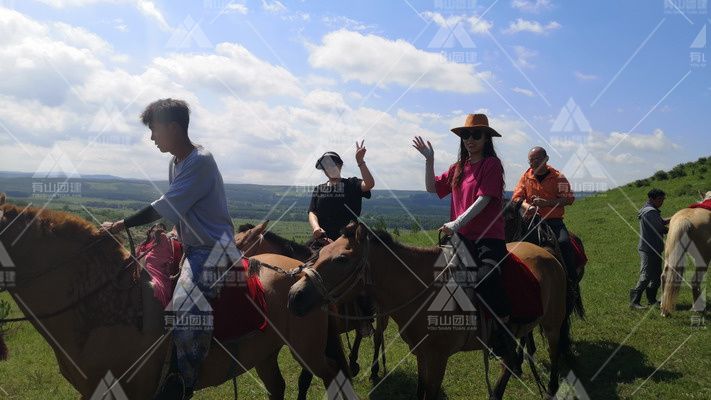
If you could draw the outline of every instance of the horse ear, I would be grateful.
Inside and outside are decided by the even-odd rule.
[[[266,229],[269,222],[269,220],[265,220],[265,221],[253,228],[255,234],[262,234]]]
[[[358,223],[357,225],[356,234],[355,232],[356,241],[359,243],[366,239],[368,231],[366,226],[362,223]]]
[[[352,237],[356,232],[358,227],[358,223],[354,221],[351,221],[347,226],[343,228],[343,234],[347,237]]]
[[[6,196],[5,193],[0,193],[0,205],[1,205],[5,204],[6,200]]]

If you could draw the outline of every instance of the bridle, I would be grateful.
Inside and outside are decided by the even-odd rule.
[[[369,240],[365,239],[363,242],[360,258],[356,265],[346,278],[332,288],[328,288],[325,281],[322,276],[313,266],[313,262],[309,262],[303,266],[302,270],[311,283],[313,283],[320,295],[330,304],[336,304],[352,290],[356,286],[362,281],[367,283],[368,279],[367,276],[370,271],[369,254]]]

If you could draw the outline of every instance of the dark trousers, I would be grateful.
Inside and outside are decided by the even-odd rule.
[[[493,313],[500,317],[509,316],[511,313],[511,306],[507,295],[504,289],[501,270],[503,268],[502,261],[508,254],[505,241],[497,239],[481,239],[477,241],[468,240],[467,238],[461,237],[465,244],[473,260],[478,268],[477,282],[474,290],[482,299],[486,303],[484,309],[490,308]]]
[[[561,251],[565,269],[567,273],[568,279],[571,282],[577,282],[577,267],[575,262],[574,253],[569,233],[562,219],[551,219],[546,220],[546,224],[551,227],[558,240]]]
[[[656,253],[643,251],[639,250],[640,260],[641,262],[639,279],[636,285],[630,292],[630,299],[631,303],[639,303],[643,292],[646,292],[646,297],[650,304],[656,303],[656,295],[661,282],[662,264],[662,259],[660,255]]]

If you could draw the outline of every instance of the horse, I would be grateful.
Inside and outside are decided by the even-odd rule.
[[[344,295],[340,291],[350,281],[357,281],[369,276],[374,286],[374,294],[381,310],[398,324],[401,336],[417,359],[418,378],[417,398],[421,400],[437,400],[449,357],[456,352],[484,349],[484,343],[480,337],[487,327],[477,327],[471,330],[430,330],[428,324],[428,311],[424,308],[439,291],[434,284],[435,266],[442,253],[441,247],[427,248],[412,247],[398,243],[386,232],[372,232],[363,223],[351,223],[336,241],[322,248],[317,259],[304,270],[305,275],[290,289],[288,308],[298,315],[307,315],[317,309],[334,295]],[[570,349],[570,327],[566,309],[566,276],[562,266],[551,254],[539,247],[525,242],[507,244],[508,249],[527,265],[540,284],[543,315],[530,323],[507,322],[507,330],[516,337],[533,337],[528,335],[536,326],[540,326],[548,342],[551,370],[547,391],[550,396],[556,395],[559,385],[559,364],[563,355],[568,354]],[[507,360],[502,365],[502,371],[491,397],[501,399],[511,374],[509,367],[520,360]]]
[[[63,212],[6,204],[4,196],[0,196],[0,251],[5,269],[9,263],[15,273],[14,283],[5,287],[27,319],[51,346],[63,376],[86,400],[98,392],[100,397],[119,386],[127,398],[150,399],[157,395],[171,349],[171,336],[164,323],[163,308],[153,294],[148,273],[142,271],[135,282],[129,267],[132,257],[120,242],[78,216]],[[234,341],[221,342],[214,340],[200,370],[196,389],[219,385],[253,368],[264,384],[270,400],[284,399],[285,384],[277,360],[280,349],[287,344],[302,366],[321,378],[327,387],[338,377],[351,377],[339,337],[327,312],[319,310],[303,318],[294,316],[285,308],[289,288],[297,278],[269,269],[261,269],[258,273],[265,290],[265,298],[268,309],[268,327],[247,334]],[[302,265],[300,261],[277,255],[261,255],[254,264],[267,263],[287,271]],[[105,386],[107,378],[111,387]]]
[[[504,204],[503,214],[505,222],[505,239],[507,243],[525,241],[542,247],[548,251],[557,258],[561,265],[564,263],[561,251],[556,237],[551,228],[546,225],[538,214],[528,219],[525,216],[525,211],[521,208],[522,200],[517,201],[509,201]],[[585,311],[580,286],[585,270],[584,265],[576,265],[577,281],[568,287],[572,290],[574,295],[569,297],[571,304],[568,304],[568,313],[574,312],[581,319],[585,319]],[[570,232],[570,240],[576,242],[579,247],[583,248],[583,242],[578,236]]]
[[[670,220],[664,251],[665,255],[664,267],[662,275],[662,298],[660,307],[662,316],[669,316],[675,308],[676,301],[683,278],[687,254],[692,258],[695,268],[695,273],[691,283],[693,299],[692,311],[704,312],[705,306],[705,300],[700,298],[702,291],[701,286],[711,260],[711,211],[703,208],[684,208],[675,213]],[[711,192],[707,192],[706,199],[711,199]]]
[[[251,257],[258,254],[271,253],[279,254],[306,262],[315,255],[308,243],[305,245],[286,239],[266,229],[269,221],[264,221],[256,226],[249,224],[240,225],[234,239],[236,244],[246,257]],[[374,345],[374,351],[370,377],[371,381],[377,381],[380,369],[379,358],[382,354],[382,362],[384,370],[386,364],[384,348],[384,332],[387,327],[388,317],[376,318],[376,325],[373,337]],[[357,328],[357,324],[353,323],[347,318],[337,318],[339,325],[338,331],[343,334],[355,329],[355,337],[349,357],[349,365],[353,376],[359,375],[360,367],[357,361],[363,336]],[[308,370],[303,369],[299,379],[299,399],[305,399],[312,376]],[[354,314],[345,309],[344,315]],[[345,304],[344,308],[351,308],[352,304]]]

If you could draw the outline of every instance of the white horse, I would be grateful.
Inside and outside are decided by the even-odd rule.
[[[687,260],[686,255],[692,258],[695,268],[695,273],[691,281],[693,298],[692,311],[702,312],[705,308],[705,299],[701,296],[704,289],[700,288],[711,259],[711,211],[703,208],[684,208],[673,215],[670,221],[665,248],[665,257],[664,270],[662,276],[662,289],[661,316],[669,316],[674,309],[680,286],[684,280],[683,276]],[[705,194],[704,200],[711,200],[711,190]]]

